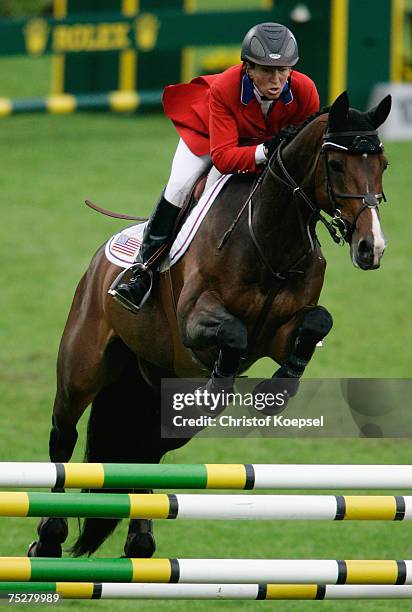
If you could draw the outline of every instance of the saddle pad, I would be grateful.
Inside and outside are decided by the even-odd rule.
[[[162,271],[172,266],[179,261],[188,248],[207,213],[223,187],[232,175],[222,175],[202,196],[185,221],[172,246],[168,257],[163,263],[161,267]],[[130,267],[135,261],[141,245],[144,231],[147,222],[145,222],[125,229],[110,238],[105,247],[105,254],[108,260],[117,266],[124,268]]]

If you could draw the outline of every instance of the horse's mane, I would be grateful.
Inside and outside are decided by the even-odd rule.
[[[362,112],[354,108],[349,108],[347,115],[341,126],[341,131],[370,130],[375,130],[376,128],[372,121],[368,112]],[[293,126],[289,126],[285,131],[285,139],[287,143],[291,142],[300,132],[321,115],[329,113],[331,106],[325,106],[315,113],[311,115],[300,125],[289,130]]]
[[[304,120],[304,122],[297,127],[297,130],[296,135],[315,119],[321,115],[324,114],[328,113],[330,109],[330,106],[325,106],[315,113],[314,113]]]
[[[280,131],[285,134],[284,139],[287,142],[284,144],[289,144],[300,132],[321,115],[329,112],[331,106],[325,106],[318,111],[309,116],[297,127],[293,126],[289,126],[284,130]]]

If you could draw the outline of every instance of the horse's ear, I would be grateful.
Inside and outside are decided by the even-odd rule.
[[[339,95],[333,103],[331,107],[329,112],[328,127],[331,132],[335,131],[339,131],[339,129],[348,117],[349,107],[349,100],[346,90]]]
[[[390,112],[392,103],[392,98],[390,94],[389,94],[375,107],[368,111],[368,116],[373,125],[376,129],[385,122]]]

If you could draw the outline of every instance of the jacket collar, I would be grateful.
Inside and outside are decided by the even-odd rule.
[[[247,106],[252,100],[256,99],[254,91],[254,87],[253,82],[249,76],[245,73],[242,78],[241,95],[241,101],[243,105]],[[287,105],[293,101],[293,95],[291,87],[291,78],[289,77],[283,88],[282,92],[279,97],[278,100]]]
[[[245,73],[242,78],[241,95],[241,101],[243,105],[247,106],[251,100],[255,98],[253,82],[249,76]]]

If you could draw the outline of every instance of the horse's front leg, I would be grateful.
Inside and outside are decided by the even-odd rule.
[[[71,386],[65,388],[70,390],[64,392],[59,380],[53,411],[51,432],[49,442],[49,453],[50,461],[54,463],[66,463],[71,459],[77,439],[77,422],[89,403],[90,398],[88,394],[70,393]],[[68,522],[66,518],[60,517],[42,517],[39,523],[37,530],[39,538],[30,545],[28,552],[28,557],[62,557],[62,546],[68,535]],[[52,489],[52,492],[64,493],[65,489],[61,485]]]
[[[277,392],[286,392],[286,401],[281,410],[286,408],[288,398],[294,396],[298,389],[300,379],[312,357],[318,342],[326,336],[332,328],[333,320],[329,312],[323,306],[316,306],[311,308],[306,308],[296,313],[294,317],[278,330],[272,343],[271,351],[276,360],[281,363],[281,367],[275,372],[271,380],[264,381],[255,387],[254,393]],[[275,412],[268,407],[261,411],[267,415]],[[278,382],[274,379],[282,379],[282,383]]]
[[[204,292],[190,310],[187,316],[183,316],[180,321],[184,345],[193,350],[202,350],[217,346],[219,350],[217,358],[213,364],[211,377],[206,386],[206,390],[212,393],[217,393],[222,391],[229,392],[233,390],[234,380],[239,369],[241,357],[245,354],[247,347],[247,330],[244,323],[227,311],[216,295],[210,292]],[[221,408],[225,407],[224,397],[222,396]]]
[[[59,349],[57,373],[57,389],[53,408],[52,425],[49,441],[49,460],[54,463],[65,463],[70,461],[77,441],[77,424],[87,407],[94,399],[101,388],[115,378],[121,367],[121,358],[116,352],[116,344],[109,346],[110,329],[102,325],[98,316],[93,313],[83,314],[84,305],[81,299],[84,279],[82,280],[76,293]],[[28,552],[29,557],[62,557],[62,545],[68,536],[68,526],[67,519],[63,517],[43,517],[38,524],[38,540],[31,543]],[[62,484],[58,484],[51,492],[65,492]]]

